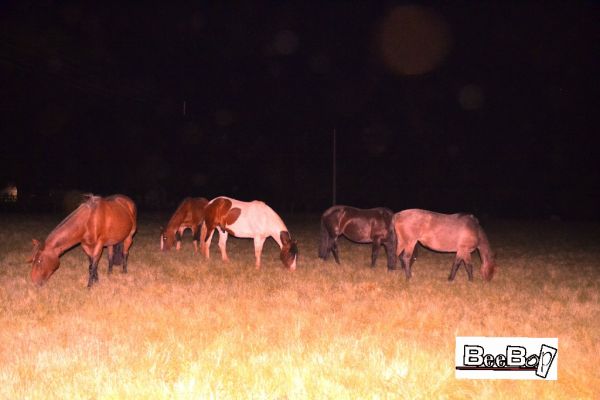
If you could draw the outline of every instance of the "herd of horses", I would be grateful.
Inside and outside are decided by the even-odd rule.
[[[331,252],[339,265],[340,258],[337,241],[341,235],[354,242],[372,244],[371,268],[375,266],[381,245],[386,249],[388,270],[394,270],[399,259],[407,280],[411,278],[411,270],[415,257],[416,243],[434,251],[457,253],[448,279],[453,281],[461,264],[465,267],[470,282],[473,278],[472,252],[478,250],[482,262],[480,270],[483,280],[492,280],[495,267],[494,257],[486,234],[475,217],[469,214],[442,214],[426,210],[410,209],[395,213],[387,208],[361,209],[349,206],[337,205],[326,210],[321,217],[319,257],[326,260]],[[122,265],[123,272],[127,273],[127,259],[137,227],[137,210],[133,200],[120,194],[107,197],[87,195],[84,202],[53,229],[43,243],[33,239],[31,280],[41,286],[59,268],[61,254],[80,243],[89,260],[88,288],[98,281],[98,264],[104,247],[108,248],[108,274],[112,272],[113,265]],[[272,237],[280,248],[280,258],[286,269],[295,270],[297,265],[298,247],[280,216],[263,201],[246,202],[222,196],[209,200],[202,198],[185,198],[160,233],[160,250],[166,251],[174,247],[179,251],[183,232],[189,228],[192,232],[194,249],[208,259],[211,241],[215,231],[219,234],[218,245],[223,261],[228,261],[226,243],[229,236],[254,239],[255,267],[260,269],[263,244],[267,238]]]

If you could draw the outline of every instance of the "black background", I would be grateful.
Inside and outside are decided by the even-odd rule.
[[[171,210],[184,196],[231,196],[244,200],[261,199],[284,212],[320,212],[332,203],[332,141],[334,129],[337,141],[337,202],[363,207],[386,206],[396,210],[415,207],[447,212],[465,211],[503,217],[557,217],[567,219],[598,219],[599,170],[598,165],[598,6],[593,2],[321,2],[184,2],[166,3],[18,1],[0,5],[0,128],[2,135],[0,185],[16,184],[19,190],[19,210],[43,210],[70,191],[104,194],[125,193],[134,198],[142,210]],[[442,54],[431,66],[418,67],[432,49]],[[400,66],[389,62],[386,51],[397,54]]]

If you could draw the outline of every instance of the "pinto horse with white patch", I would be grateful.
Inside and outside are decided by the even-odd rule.
[[[183,232],[187,229],[191,229],[193,238],[194,253],[198,253],[198,243],[200,232],[200,227],[204,220],[204,209],[208,203],[207,199],[202,197],[194,198],[187,197],[183,200],[170,219],[165,229],[161,230],[160,241],[160,247],[161,251],[169,250],[175,242],[176,250],[179,251],[181,247],[181,241]]]
[[[286,268],[296,270],[298,249],[296,241],[292,239],[286,226],[278,214],[262,201],[245,202],[226,197],[217,197],[209,202],[205,209],[205,222],[201,230],[201,250],[207,259],[209,256],[209,249],[215,228],[219,233],[219,239],[218,243],[223,261],[228,261],[226,246],[228,235],[240,238],[253,238],[256,261],[256,268],[259,269],[261,264],[261,255],[264,242],[270,235],[281,248],[280,258]]]

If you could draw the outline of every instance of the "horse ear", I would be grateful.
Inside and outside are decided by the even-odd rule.
[[[41,248],[42,247],[42,243],[35,239],[32,239],[33,250],[34,252]]]
[[[280,238],[282,243],[286,245],[290,243],[291,242],[291,238],[289,232],[287,231],[281,231],[280,234]]]
[[[31,263],[33,260],[34,255],[39,248],[40,247],[40,243],[38,240],[34,239],[32,239],[33,248],[33,252],[31,256],[28,258],[27,258],[25,262],[27,263]]]

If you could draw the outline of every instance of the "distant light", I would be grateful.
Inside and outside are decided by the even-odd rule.
[[[298,46],[299,41],[297,35],[293,32],[289,30],[282,30],[276,34],[274,39],[273,46],[275,51],[281,55],[289,55],[293,54],[296,50]]]
[[[474,84],[470,84],[462,87],[458,94],[458,100],[461,106],[465,110],[476,110],[482,108],[484,103],[484,96],[482,88],[479,86]]]
[[[414,75],[427,73],[436,68],[444,59],[452,47],[452,35],[447,23],[443,17],[428,7],[412,5],[394,7],[382,21],[379,29],[378,44],[380,53],[384,63],[393,72],[404,75]]]
[[[16,185],[9,184],[4,188],[0,192],[0,202],[5,203],[14,203],[18,201],[18,191]]]

